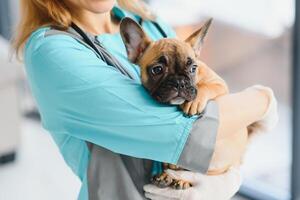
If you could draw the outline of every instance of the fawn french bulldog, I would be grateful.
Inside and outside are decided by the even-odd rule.
[[[208,20],[203,26],[184,41],[176,39],[165,38],[157,41],[153,41],[146,35],[141,27],[133,20],[129,18],[125,18],[121,23],[120,30],[130,61],[141,67],[141,78],[144,86],[156,100],[162,103],[167,103],[175,105],[180,105],[185,113],[189,115],[194,115],[202,112],[208,100],[214,99],[218,96],[228,93],[228,88],[225,82],[213,71],[204,64],[199,58],[204,39],[210,26],[212,19]]]
[[[150,39],[139,25],[133,19],[126,18],[121,21],[120,30],[121,36],[126,47],[128,57],[131,62],[137,64],[141,69],[141,77],[143,86],[147,89],[153,98],[162,103],[178,105],[182,108],[183,112],[189,115],[193,115],[201,113],[209,100],[214,99],[219,96],[228,93],[228,88],[224,80],[220,77],[200,60],[200,53],[204,40],[212,21],[210,18],[202,27],[191,35],[184,41],[177,39],[164,38],[156,41]],[[192,185],[184,180],[174,180],[165,173],[162,173],[152,178],[153,183],[160,187],[166,187],[171,186],[177,189],[185,189]],[[164,163],[164,169],[169,168],[176,170],[181,169],[175,165]],[[221,169],[216,169],[216,172],[223,172],[231,166],[222,166]]]

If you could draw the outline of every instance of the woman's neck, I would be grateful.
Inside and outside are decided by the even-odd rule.
[[[98,14],[87,11],[83,11],[79,13],[76,13],[76,16],[72,17],[74,18],[73,20],[76,24],[87,32],[94,35],[99,35],[105,33],[114,33],[118,31],[118,24],[117,24],[112,20],[110,12],[109,12]]]

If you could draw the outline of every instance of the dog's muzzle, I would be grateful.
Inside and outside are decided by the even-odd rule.
[[[194,86],[193,81],[189,78],[185,76],[181,75],[174,75],[166,78],[160,85],[153,94],[153,97],[160,102],[164,103],[177,104],[177,105],[181,104],[185,101],[191,101],[195,99],[196,97],[197,91],[195,87]]]

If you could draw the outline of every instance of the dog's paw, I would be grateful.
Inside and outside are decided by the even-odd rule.
[[[252,87],[251,88],[265,92],[268,95],[269,99],[269,105],[266,111],[261,120],[255,122],[249,126],[248,125],[248,130],[249,134],[263,132],[267,132],[273,129],[276,125],[279,119],[277,103],[277,101],[272,90],[272,89],[260,85],[256,85]]]
[[[198,114],[199,114],[204,110],[206,105],[208,101],[209,100],[203,97],[202,98],[198,98],[193,101],[189,102],[185,102],[181,107],[183,111],[186,115],[192,116]]]

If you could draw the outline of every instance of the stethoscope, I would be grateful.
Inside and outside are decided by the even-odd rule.
[[[116,68],[123,74],[131,78],[132,79],[134,79],[134,77],[116,58],[107,50],[105,48],[100,42],[97,42],[97,45],[95,45],[96,40],[93,42],[87,34],[78,26],[74,23],[72,22],[71,26],[82,38],[86,44],[90,46],[101,59],[102,60],[109,65],[110,65]],[[151,21],[151,22],[157,29],[164,38],[168,37],[167,36],[167,34],[165,32],[157,22],[153,21]],[[143,20],[140,16],[138,22],[142,27]]]

